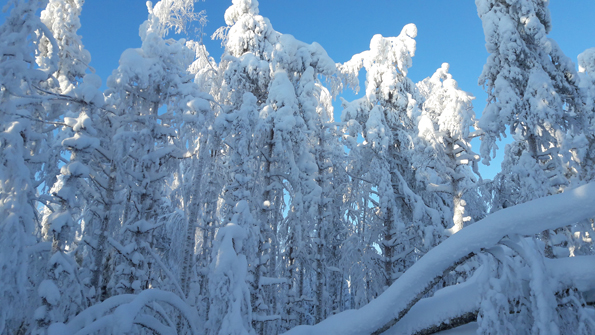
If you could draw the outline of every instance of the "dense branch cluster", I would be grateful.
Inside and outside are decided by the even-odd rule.
[[[204,12],[195,13],[193,0],[164,0],[148,5],[148,18],[140,27],[141,48],[125,50],[102,92],[102,80],[89,69],[90,56],[77,32],[83,0],[8,0],[6,20],[0,28],[0,334],[376,334],[429,334],[475,321],[479,334],[595,334],[595,259],[593,254],[595,173],[595,48],[579,55],[579,71],[547,35],[552,27],[546,0],[476,0],[490,55],[478,82],[487,89],[489,103],[479,119],[474,114],[471,95],[459,88],[446,63],[418,84],[407,77],[416,49],[417,26],[407,24],[397,37],[373,36],[369,48],[342,65],[334,62],[319,43],[308,44],[274,30],[270,20],[260,15],[257,0],[233,0],[217,33],[223,40],[224,54],[218,63],[199,42],[166,38],[171,29],[181,34],[192,20],[205,24]],[[513,134],[500,172],[492,181],[480,178],[479,160],[489,163],[505,133]],[[358,76],[365,71],[365,90],[361,98],[348,102],[339,95],[345,87],[359,87]],[[481,137],[480,155],[472,151],[470,140]],[[342,98],[342,110],[336,112],[332,101]]]

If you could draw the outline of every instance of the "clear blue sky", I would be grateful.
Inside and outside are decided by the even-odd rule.
[[[485,104],[486,94],[476,82],[487,56],[481,22],[477,15],[474,1],[466,0],[297,0],[260,0],[260,14],[269,18],[277,31],[294,35],[299,40],[320,43],[336,62],[345,62],[354,54],[368,49],[371,36],[379,33],[385,36],[397,36],[405,24],[414,23],[418,26],[417,50],[409,76],[416,82],[429,76],[445,61],[451,64],[451,72],[461,88],[472,93],[477,98],[474,103],[476,114],[480,116]],[[127,48],[141,46],[137,28],[147,17],[145,0],[87,0],[84,5],[79,34],[83,36],[83,43],[93,56],[91,64],[105,81],[113,69],[117,67],[120,54]],[[557,41],[566,55],[576,62],[577,55],[589,47],[595,47],[595,0],[552,0],[550,5],[553,27],[550,37]],[[196,10],[205,10],[209,21],[205,29],[204,41],[211,55],[218,61],[222,52],[219,41],[211,41],[210,37],[217,28],[224,25],[223,15],[232,0],[208,0],[196,3]],[[491,178],[499,167],[497,162],[488,169],[482,168],[484,177]],[[353,94],[346,93],[347,100],[353,99]],[[478,150],[478,143],[473,144]]]

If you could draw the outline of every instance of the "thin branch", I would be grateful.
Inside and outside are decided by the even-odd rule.
[[[148,247],[145,249],[147,249],[153,258],[156,262],[170,279],[173,283],[177,290],[180,295],[181,298],[185,298],[185,294],[183,292],[181,287],[177,281],[175,277],[168,269],[161,259],[158,254],[156,254],[152,248]]]
[[[352,178],[360,180],[373,185],[373,183],[372,182],[362,178],[354,176],[353,175],[346,171],[344,171],[346,174]]]

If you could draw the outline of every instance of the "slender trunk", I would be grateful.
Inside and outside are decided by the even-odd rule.
[[[297,288],[296,287],[297,283],[296,276],[295,271],[296,273],[296,260],[294,256],[294,247],[289,245],[288,251],[287,264],[289,275],[290,284],[288,297],[287,304],[286,320],[287,320],[286,328],[287,330],[293,327],[294,325],[292,321],[297,318],[295,316],[295,311],[298,298]]]
[[[259,241],[258,249],[260,260],[255,270],[254,291],[254,295],[253,299],[256,298],[256,294],[267,294],[260,298],[267,303],[268,310],[273,314],[279,315],[280,313],[277,307],[277,292],[275,290],[275,285],[268,286],[266,290],[262,290],[260,286],[260,280],[265,270],[262,258],[267,259],[268,265],[267,275],[270,277],[277,277],[276,269],[277,263],[277,244],[276,240],[277,234],[277,224],[280,198],[278,196],[277,191],[271,188],[272,184],[271,172],[273,164],[271,161],[274,148],[273,139],[275,131],[271,128],[265,140],[267,149],[264,153],[262,168],[263,174],[263,190],[260,214],[260,233],[264,240]],[[264,335],[267,331],[266,323],[261,321],[257,330],[259,334]],[[266,251],[263,244],[268,242],[269,246]],[[268,251],[268,258],[264,253]],[[254,313],[259,312],[255,310]]]
[[[548,258],[554,258],[554,254],[549,230],[546,230],[540,233],[540,237],[543,241],[545,245],[544,255]],[[538,148],[537,141],[534,135],[529,135],[527,141],[531,156],[534,158],[538,166],[540,166],[540,159],[538,155]]]
[[[392,219],[392,210],[389,205],[386,211],[384,222],[385,228],[384,238],[383,251],[385,262],[385,286],[388,287],[392,285],[393,279],[393,259],[392,261],[393,253],[393,248],[394,242],[392,241],[393,237],[392,232],[393,228]]]
[[[303,325],[304,323],[304,315],[303,311],[305,310],[305,305],[306,303],[304,299],[304,298],[305,270],[303,264],[302,265],[300,261],[298,265],[299,267],[297,272],[298,280],[298,287],[297,296],[300,302],[301,311],[299,312],[298,313],[298,325]]]
[[[464,202],[462,198],[462,193],[456,189],[458,183],[454,182],[452,187],[455,188],[453,199],[453,206],[454,216],[453,214],[454,231],[457,232],[464,228],[464,219],[465,207],[463,206]]]
[[[454,227],[453,232],[457,232],[464,228],[464,217],[465,211],[464,202],[462,198],[463,194],[462,190],[460,190],[460,185],[458,173],[459,167],[455,164],[457,164],[457,158],[454,149],[454,142],[449,135],[448,137],[447,146],[448,157],[451,162],[454,162],[455,166],[454,170],[455,172],[453,176],[451,176],[452,180],[452,185],[453,217],[453,221]]]
[[[104,200],[104,214],[101,220],[99,229],[93,233],[98,234],[97,239],[97,245],[93,251],[94,255],[94,264],[90,285],[95,288],[96,294],[100,297],[105,295],[101,292],[100,281],[101,275],[104,270],[103,267],[103,260],[105,252],[108,231],[110,219],[112,217],[111,213],[114,195],[115,183],[116,183],[115,172],[115,165],[112,164],[107,188]]]
[[[271,184],[271,164],[270,159],[273,151],[272,140],[274,131],[271,128],[269,138],[267,138],[268,145],[266,146],[268,149],[265,155],[262,169],[264,177],[263,182],[264,191],[262,195],[262,203],[259,204],[261,209],[260,214],[259,226],[260,234],[263,238],[262,240],[258,241],[258,248],[256,260],[257,263],[254,272],[254,279],[251,293],[253,302],[257,301],[261,292],[260,282],[261,280],[263,263],[262,258],[264,253],[263,244],[266,240],[267,232],[266,227],[270,222],[273,199],[271,198],[272,192],[269,187]],[[265,331],[265,322],[261,322],[253,321],[258,334],[264,335]],[[253,313],[257,315],[259,306],[254,305]],[[262,301],[266,301],[265,297],[261,297]]]
[[[270,237],[270,246],[269,255],[270,253],[268,272],[270,277],[279,277],[282,275],[277,272],[277,262],[280,258],[277,238],[278,234],[278,226],[280,209],[279,205],[280,205],[279,201],[282,201],[282,191],[273,191],[271,196],[274,200],[273,204],[272,213],[270,220],[267,224],[269,224],[271,228]],[[278,306],[278,296],[283,289],[279,285],[277,289],[272,284],[269,288],[269,306],[272,306],[273,310],[276,315],[282,315],[281,306]],[[279,325],[279,321],[276,321],[274,329],[278,329]]]
[[[202,247],[202,265],[204,269],[207,269],[211,263],[212,248],[214,237],[214,230],[216,228],[216,220],[217,204],[219,197],[220,188],[216,183],[216,178],[214,174],[216,167],[218,152],[220,141],[216,139],[211,139],[214,143],[209,147],[214,148],[218,148],[210,151],[209,159],[208,183],[205,196],[206,201],[204,213],[204,223]],[[203,277],[201,288],[201,295],[206,298],[205,301],[205,315],[209,316],[211,302],[209,290],[209,276],[205,270]]]
[[[342,274],[339,275],[339,279],[340,281],[339,290],[339,305],[337,309],[336,308],[337,312],[341,312],[344,311],[344,283],[345,281]]]
[[[324,237],[322,231],[320,223],[317,231],[317,235],[318,241],[317,245],[316,266],[316,306],[315,323],[321,322],[324,318],[324,270],[323,261]],[[319,215],[322,214],[320,210],[321,206],[319,206]]]
[[[205,228],[203,229],[202,250],[203,266],[206,267],[208,266],[210,259],[210,254],[211,250],[209,242],[210,240],[210,222],[205,222]],[[209,285],[209,280],[208,276],[206,272],[202,275],[203,279],[201,282],[200,289],[200,294],[205,300],[205,316],[208,317],[210,310]]]
[[[202,187],[202,177],[204,170],[204,163],[206,152],[206,136],[203,136],[199,141],[199,146],[198,163],[196,167],[192,181],[193,191],[190,199],[184,199],[187,201],[186,212],[186,234],[183,257],[184,257],[183,262],[181,280],[180,280],[183,293],[187,296],[189,292],[189,287],[191,279],[191,270],[194,253],[196,229],[196,223],[198,219],[198,215],[200,204],[200,198]]]
[[[324,154],[325,134],[324,129],[321,129],[319,138],[318,139],[318,153],[317,157],[319,169],[318,172],[318,185],[322,191],[321,196],[318,203],[317,236],[316,265],[316,285],[315,289],[316,299],[315,323],[321,322],[324,318],[324,277],[325,271],[323,261],[325,259],[324,254],[325,237],[324,230],[327,229],[328,222],[327,220],[328,216],[327,212],[328,208],[326,204],[328,192],[325,181],[328,181]]]

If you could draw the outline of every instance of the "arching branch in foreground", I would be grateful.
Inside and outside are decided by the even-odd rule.
[[[526,236],[535,234],[547,229],[553,229],[566,226],[594,216],[595,209],[592,205],[592,200],[595,196],[595,183],[591,183],[563,193],[539,199],[499,211],[474,224],[463,229],[430,251],[418,261],[381,295],[359,310],[349,310],[335,315],[313,326],[298,326],[286,333],[291,335],[306,334],[373,334],[395,324],[411,309],[424,293],[429,285],[455,262],[463,258],[470,253],[476,253],[483,249],[496,245],[504,236],[517,234]]]

